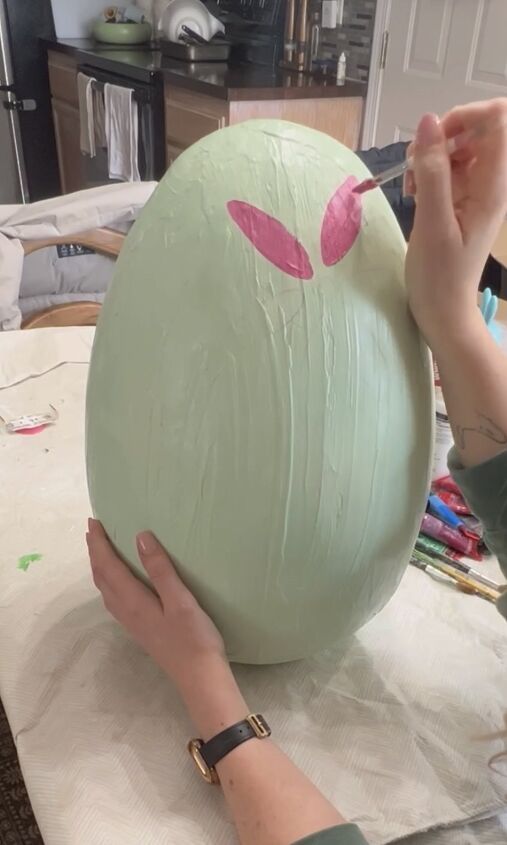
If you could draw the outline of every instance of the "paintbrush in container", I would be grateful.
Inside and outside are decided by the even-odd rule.
[[[410,155],[403,162],[399,163],[375,176],[369,177],[354,187],[353,192],[355,193],[362,194],[381,186],[386,183],[402,175],[409,170],[413,170],[413,159]],[[457,151],[466,147],[469,142],[489,132],[502,128],[506,124],[503,123],[490,127],[482,125],[472,129],[468,129],[447,140],[447,150],[449,155],[453,154]]]

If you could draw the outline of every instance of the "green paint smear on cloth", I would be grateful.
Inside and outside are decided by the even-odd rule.
[[[42,560],[43,555],[36,553],[34,554],[25,555],[19,558],[17,569],[27,572],[32,563]]]

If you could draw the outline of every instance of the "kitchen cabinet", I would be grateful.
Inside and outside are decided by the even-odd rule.
[[[211,96],[200,94],[166,82],[165,96],[166,152],[168,167],[182,151],[201,138],[220,128],[254,118],[270,118],[288,120],[325,132],[353,149],[358,147],[362,118],[363,98],[359,96],[296,97],[286,98],[259,98],[255,89],[251,90],[251,98],[246,98],[243,92],[241,99],[226,100]]]
[[[181,152],[203,137],[229,124],[228,103],[216,98],[195,93],[176,87],[165,85],[165,114],[167,162],[168,167]]]
[[[80,133],[79,110],[64,101],[53,99],[52,106],[62,193],[68,193],[79,190],[83,187],[82,180],[81,153],[80,148]]]
[[[353,149],[358,147],[366,88],[364,84],[348,80],[344,86],[337,86],[335,80],[330,78],[316,79],[277,68],[250,64],[236,65],[202,63],[188,64],[169,59],[148,48],[114,49],[83,40],[63,39],[59,41],[47,41],[49,74],[60,174],[63,193],[78,190],[90,182],[84,178],[90,163],[80,152],[80,126],[77,81],[77,67],[84,64],[103,72],[131,80],[133,88],[139,83],[157,87],[164,95],[156,107],[160,120],[156,129],[156,140],[165,151],[166,165],[170,165],[184,150],[203,137],[223,127],[256,118],[284,119],[323,131]]]
[[[74,56],[54,51],[48,51],[48,64],[53,115],[62,192],[67,193],[79,190],[83,187],[83,162],[80,146],[80,119],[78,101],[77,76],[77,61]]]
[[[362,117],[363,102],[361,98],[343,98],[321,98],[237,101],[230,103],[229,121],[231,125],[248,119],[265,118],[279,119],[301,124],[328,134],[352,149],[358,149]]]

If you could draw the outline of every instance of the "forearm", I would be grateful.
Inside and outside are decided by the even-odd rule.
[[[101,591],[107,608],[175,683],[200,736],[205,741],[246,718],[250,711],[237,685],[224,653],[224,643],[217,629],[182,582],[163,548],[151,533],[143,533],[137,537],[139,556],[155,590],[156,595],[129,572],[112,547],[101,524],[91,519],[87,536],[94,581]],[[270,740],[253,738],[235,749],[217,764],[217,769],[242,845],[291,845],[306,836],[342,823],[340,815],[296,767]],[[357,842],[361,837],[354,826],[352,835]]]
[[[343,818],[306,777],[272,741],[252,739],[239,746],[218,764],[217,768],[224,794],[234,820],[242,845],[289,845],[315,832],[344,823]],[[198,692],[194,680],[190,678],[186,689],[182,691],[190,715],[201,737],[205,740],[247,716],[250,711],[239,690],[229,667],[225,663],[207,671],[205,685],[200,684]]]
[[[507,449],[507,358],[492,338],[477,308],[468,319],[437,334],[429,340],[439,371],[446,407],[460,459],[464,466],[474,466]]]

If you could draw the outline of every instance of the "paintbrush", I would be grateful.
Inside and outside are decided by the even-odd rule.
[[[407,171],[413,169],[413,159],[410,155],[403,162],[399,163],[375,176],[369,177],[354,187],[353,192],[360,194],[370,191],[402,175]],[[472,129],[465,130],[447,141],[447,151],[450,156],[458,150],[463,149],[472,140],[491,131],[490,127],[482,125]],[[503,124],[494,128],[502,128]]]
[[[479,583],[470,576],[461,572],[448,564],[439,559],[435,559],[415,549],[412,554],[413,558],[445,574],[454,580],[457,584],[486,599],[492,602],[496,602],[500,594],[498,591]]]
[[[431,565],[422,561],[415,557],[411,557],[410,564],[419,569],[425,572],[436,580],[441,582],[457,585],[455,579],[447,575]]]
[[[500,592],[504,589],[503,585],[485,576],[477,570],[467,564],[450,557],[447,555],[433,550],[432,555],[448,565],[469,576],[478,582],[486,586],[495,591]],[[423,550],[418,548],[418,541],[416,541],[416,548],[419,553],[424,553]]]

